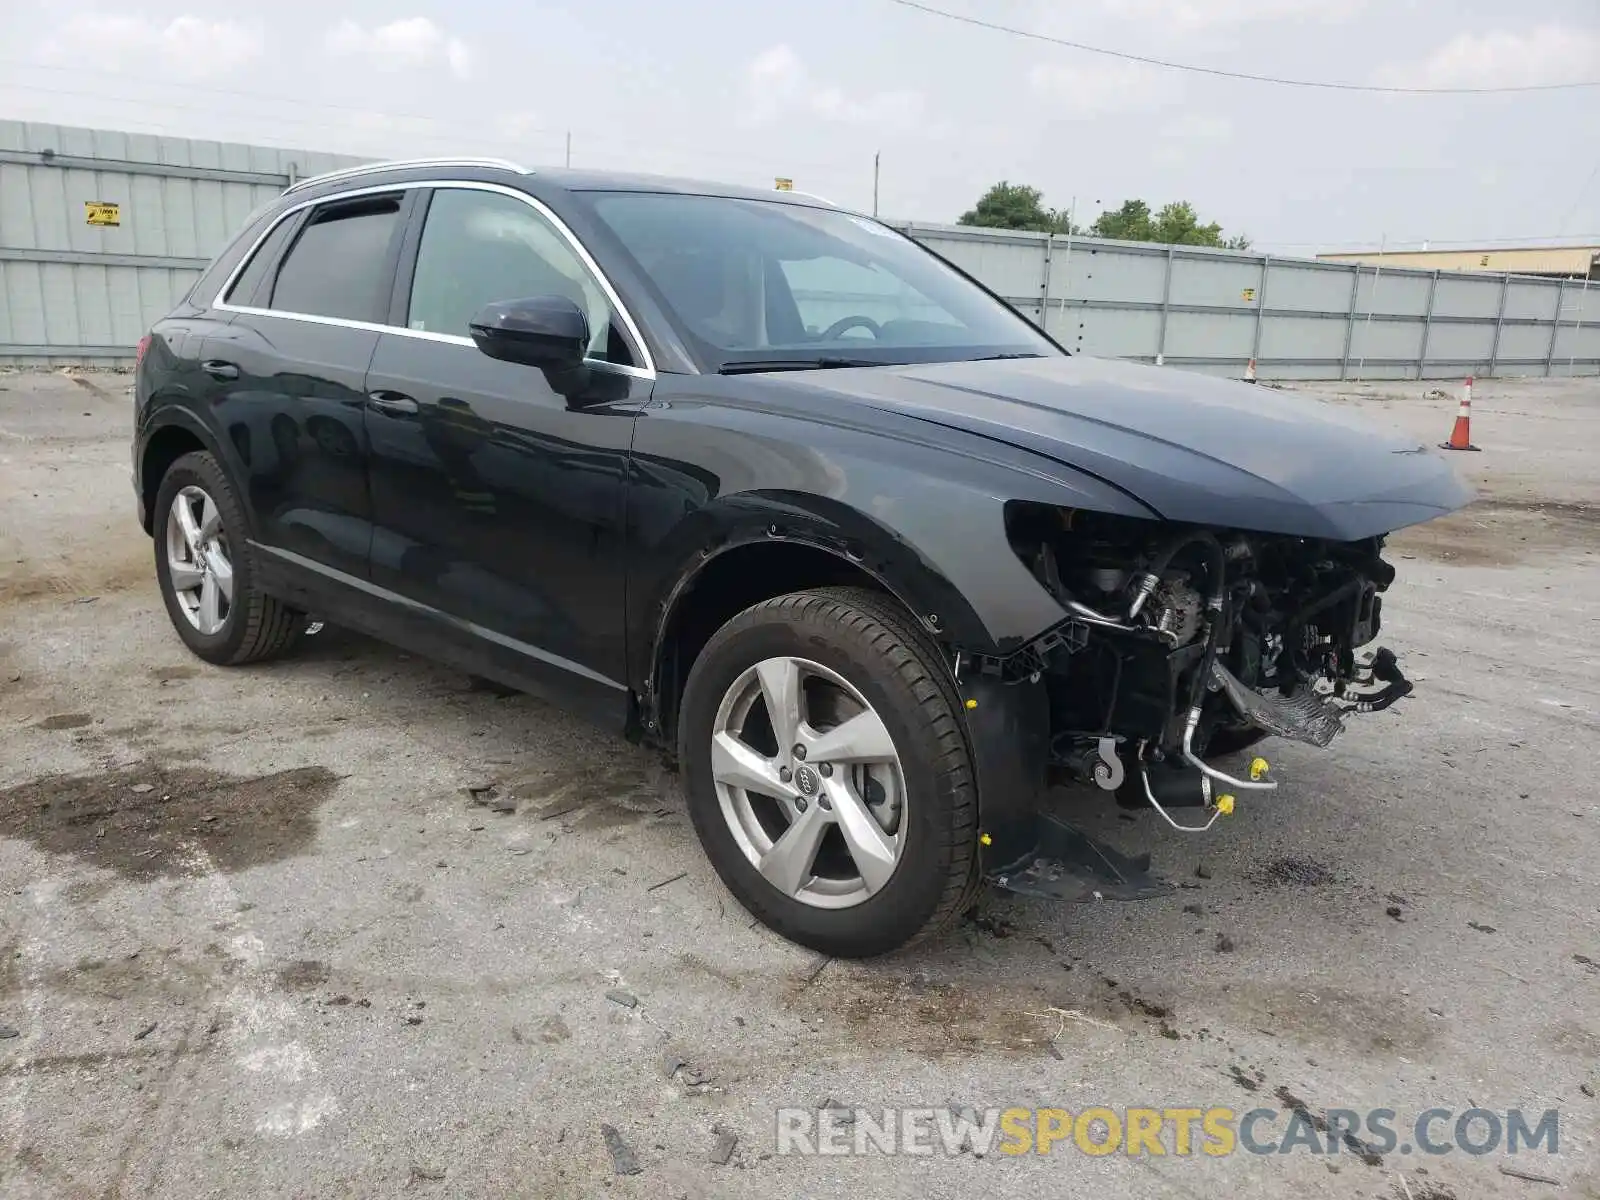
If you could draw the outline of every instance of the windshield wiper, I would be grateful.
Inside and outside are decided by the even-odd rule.
[[[990,361],[1001,360],[1042,358],[1044,355],[1034,352],[1009,352],[981,356],[966,361]]]
[[[821,356],[814,358],[747,360],[733,360],[721,365],[717,373],[726,375],[750,373],[887,366],[896,364],[875,360],[830,356]]]

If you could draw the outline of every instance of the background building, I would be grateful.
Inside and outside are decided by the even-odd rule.
[[[1319,254],[1318,259],[1325,261],[1412,269],[1490,272],[1572,279],[1600,279],[1600,245],[1460,250],[1364,251]]]

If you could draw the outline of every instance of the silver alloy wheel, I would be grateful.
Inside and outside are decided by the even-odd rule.
[[[174,497],[166,523],[166,549],[170,580],[180,608],[193,626],[204,635],[214,635],[224,627],[232,608],[234,581],[233,568],[218,506],[202,488],[187,485]]]
[[[785,895],[818,908],[843,909],[862,903],[886,885],[902,858],[908,827],[905,778],[893,740],[882,719],[855,687],[830,669],[809,660],[781,657],[762,660],[739,676],[721,699],[712,730],[711,765],[721,811],[740,849],[764,878]]]

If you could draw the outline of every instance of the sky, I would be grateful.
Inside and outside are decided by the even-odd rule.
[[[1502,95],[1380,95],[1283,87],[1166,70],[967,26],[883,0],[315,0],[237,0],[226,6],[183,0],[127,0],[101,9],[0,0],[0,117],[381,156],[499,154],[537,168],[571,161],[576,166],[667,173],[770,186],[777,176],[842,205],[872,211],[875,155],[880,157],[878,211],[896,219],[952,222],[997,180],[1033,185],[1084,224],[1126,198],[1185,201],[1262,250],[1290,254],[1369,246],[1472,245],[1546,239],[1600,242],[1600,88]],[[1129,53],[1280,77],[1424,88],[1600,81],[1600,3],[1590,0],[1062,0],[925,0],[936,8]]]

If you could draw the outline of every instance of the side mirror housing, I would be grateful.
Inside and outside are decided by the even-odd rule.
[[[480,351],[489,357],[544,369],[578,367],[584,359],[590,339],[590,332],[585,312],[567,296],[551,295],[523,299],[493,302],[481,309],[469,323],[469,332]]]

